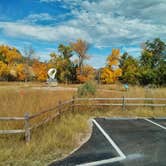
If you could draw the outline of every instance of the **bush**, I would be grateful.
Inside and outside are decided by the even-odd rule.
[[[96,84],[94,82],[90,81],[89,81],[85,83],[78,88],[77,93],[78,97],[87,96],[95,95],[96,91]]]

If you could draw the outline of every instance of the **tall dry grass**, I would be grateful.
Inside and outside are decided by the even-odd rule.
[[[0,117],[24,117],[25,113],[29,113],[29,115],[32,115],[41,111],[56,107],[59,102],[59,101],[63,101],[71,99],[75,92],[73,91],[63,91],[65,90],[56,91],[44,90],[40,89],[36,90],[29,88],[23,88],[14,87],[10,88],[0,88]],[[24,127],[24,121],[0,121],[0,129],[20,129]],[[53,115],[58,110],[56,110],[52,112],[36,118],[32,120],[31,121],[31,125],[35,124],[39,122],[45,118],[45,119],[49,116]]]
[[[62,90],[58,91],[42,90],[35,90],[28,88],[21,88],[11,89],[7,88],[9,89],[0,89],[0,104],[1,108],[0,112],[0,116],[24,116],[25,112],[30,112],[28,113],[33,114],[38,112],[42,110],[48,109],[56,106],[59,101],[63,101],[66,100],[71,99],[74,94],[74,92],[72,91],[64,91]]]
[[[129,86],[129,89],[126,91],[123,86],[123,85],[120,84],[116,85],[112,84],[114,85],[100,85],[99,84],[98,89],[100,89],[97,94],[97,96],[110,97],[123,97],[121,96],[130,97],[137,97],[148,98],[146,97],[153,98],[166,98],[166,89],[165,87],[157,88],[150,88],[135,86]]]
[[[26,166],[42,166],[46,165],[53,160],[61,158],[65,156],[75,148],[79,146],[82,139],[86,137],[89,132],[88,124],[87,123],[88,115],[83,116],[79,114],[65,113],[61,118],[48,123],[42,127],[34,130],[32,132],[31,142],[27,145],[26,145],[22,135],[10,136],[0,136],[0,166],[8,165],[17,166],[23,165]]]
[[[31,143],[27,146],[24,141],[23,135],[0,137],[0,166],[8,165],[17,166],[23,165],[26,166],[43,166],[47,165],[54,160],[61,159],[67,155],[76,148],[83,142],[89,138],[91,129],[88,123],[89,119],[97,117],[106,117],[119,116],[123,117],[140,116],[145,116],[145,112],[141,112],[141,110],[128,111],[127,113],[119,110],[114,110],[114,111],[110,109],[106,110],[102,109],[93,109],[89,110],[85,109],[83,110],[75,111],[74,113],[70,112],[66,112],[62,114],[60,119],[55,119],[54,121],[50,122],[43,126],[32,131]],[[152,116],[155,114],[150,110],[146,110],[147,116]]]
[[[60,119],[56,119],[44,125],[39,128],[32,130],[32,136],[30,144],[27,146],[24,140],[24,135],[10,136],[0,136],[0,165],[5,166],[3,165],[21,166],[19,165],[30,166],[42,166],[46,165],[53,160],[61,158],[70,153],[74,148],[78,147],[83,139],[89,135],[90,129],[88,123],[88,119],[95,117],[111,117],[115,116],[132,117],[134,116],[147,117],[166,116],[166,109],[164,108],[161,109],[157,108],[155,109],[143,107],[126,108],[126,111],[121,112],[121,107],[111,108],[113,107],[95,107],[91,108],[86,107],[79,109],[75,107],[75,112],[66,112],[61,115]],[[56,105],[59,100],[65,100],[69,99],[73,96],[75,92],[71,91],[56,91],[36,90],[29,88],[12,87],[8,87],[3,86],[3,88],[0,88],[0,116],[24,116],[24,112],[30,112],[31,115],[42,110],[50,108]],[[103,87],[98,87],[100,88],[94,97],[123,97],[121,96],[130,97],[166,97],[166,88],[154,89],[146,89],[139,87],[131,87],[127,92],[122,89],[111,89]],[[19,124],[8,124],[9,126],[16,127],[20,127]],[[2,128],[2,122],[0,125]],[[105,91],[100,90],[104,89]]]

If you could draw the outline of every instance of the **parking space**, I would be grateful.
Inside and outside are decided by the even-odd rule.
[[[165,127],[166,127],[166,119],[152,119],[152,121],[153,121]]]
[[[113,166],[165,166],[166,160],[166,130],[165,125],[166,119],[124,119],[126,118],[112,119],[99,118],[93,120],[93,130],[91,138],[75,152],[63,160],[61,160],[51,164],[50,166],[73,166],[75,165],[84,166],[98,165]]]

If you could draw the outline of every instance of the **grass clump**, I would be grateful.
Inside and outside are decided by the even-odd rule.
[[[94,82],[90,81],[89,81],[87,82],[86,82],[78,88],[77,93],[78,97],[91,96],[95,95],[96,93],[96,84]]]

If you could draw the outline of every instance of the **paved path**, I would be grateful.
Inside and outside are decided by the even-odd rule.
[[[87,142],[80,148],[75,152],[63,160],[58,161],[49,165],[52,166],[89,166],[93,165],[110,166],[166,166],[166,119],[121,119],[106,119],[102,118],[93,120],[93,130],[92,135],[88,142]]]

